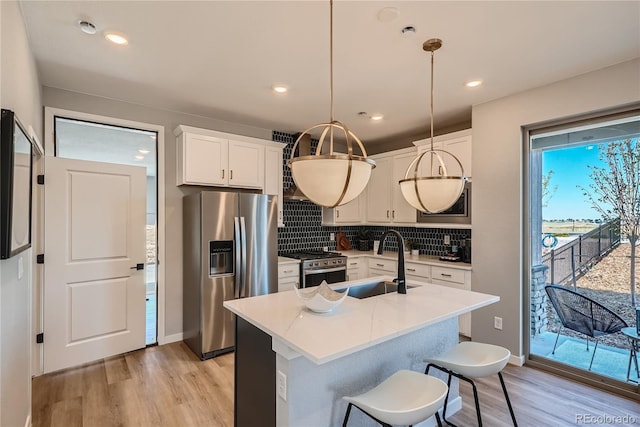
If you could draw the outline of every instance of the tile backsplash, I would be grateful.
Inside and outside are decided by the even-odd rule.
[[[320,249],[327,246],[331,250],[336,250],[336,242],[330,240],[331,233],[342,232],[349,240],[353,249],[358,249],[358,232],[363,229],[370,230],[371,240],[379,240],[384,232],[390,229],[394,229],[400,232],[404,238],[417,241],[420,245],[420,253],[428,255],[441,255],[446,252],[447,247],[443,243],[445,235],[449,235],[452,244],[457,244],[463,239],[471,237],[471,230],[465,229],[443,229],[394,226],[322,226],[322,208],[311,202],[284,200],[284,218],[285,228],[278,228],[278,254],[308,249]],[[284,149],[283,175],[285,192],[293,183],[290,171],[285,162],[290,158],[292,146],[297,135],[274,131],[272,140],[288,144]],[[385,243],[385,250],[398,250],[396,240],[392,238]],[[312,140],[312,150],[317,142]]]

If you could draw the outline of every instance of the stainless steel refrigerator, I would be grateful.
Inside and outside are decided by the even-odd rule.
[[[277,202],[275,196],[256,194],[228,192],[203,191],[183,198],[183,276],[183,314],[184,342],[203,360],[233,350],[235,342],[234,330],[235,316],[223,307],[223,301],[277,292]]]

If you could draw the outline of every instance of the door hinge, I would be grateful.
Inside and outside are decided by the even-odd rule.
[[[43,174],[39,174],[38,176],[37,174],[37,184],[42,185],[44,185],[45,181],[45,176]]]
[[[37,254],[36,259],[36,263],[39,264],[44,264],[44,254]]]
[[[44,342],[44,334],[42,333],[38,333],[36,336],[36,343],[41,344]]]

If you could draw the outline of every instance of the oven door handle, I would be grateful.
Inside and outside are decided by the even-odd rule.
[[[324,269],[318,269],[306,270],[305,273],[306,275],[313,274],[318,274],[334,272],[346,270],[346,266],[341,266],[343,267],[339,267]]]

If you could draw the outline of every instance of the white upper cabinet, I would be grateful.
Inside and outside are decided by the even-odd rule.
[[[393,170],[393,161],[391,157],[380,157],[375,159],[377,167],[372,170],[370,179],[366,189],[367,193],[367,222],[371,223],[380,222],[391,222],[391,185]]]
[[[265,184],[265,147],[273,142],[220,132],[183,126],[178,126],[173,133],[177,136],[177,185],[195,185],[263,189]]]
[[[229,140],[228,154],[229,154],[228,166],[229,174],[229,186],[247,188],[264,188],[265,147],[261,144],[231,140]]]
[[[280,146],[269,146],[265,147],[264,190],[264,194],[275,195],[278,197],[278,227],[284,227],[283,208],[283,146],[286,144],[280,144]]]
[[[440,149],[449,152],[459,159],[464,169],[465,174],[468,178],[472,178],[472,163],[471,159],[472,151],[471,145],[472,141],[472,132],[470,128],[466,130],[460,131],[438,136],[434,138],[434,149]],[[447,168],[449,173],[458,173],[460,167],[448,156],[443,156],[444,163]],[[430,142],[430,138],[413,142],[418,148],[419,154],[431,148]],[[440,169],[439,165],[434,165],[434,174],[440,173]],[[427,158],[421,164],[422,167],[427,163]]]
[[[418,154],[415,152],[411,152],[406,154],[397,155],[393,157],[393,178],[391,183],[392,189],[392,222],[397,223],[415,223],[417,220],[417,210],[409,204],[404,197],[400,188],[399,181],[404,179],[406,171],[410,164]]]
[[[372,157],[376,162],[376,168],[372,171],[372,175],[367,188],[367,210],[366,214],[368,223],[416,223],[416,209],[407,203],[401,192],[399,182],[403,178],[408,167],[417,154],[414,148],[395,151]]]
[[[361,224],[365,221],[366,198],[366,190],[353,200],[343,205],[341,205],[335,208],[322,207],[322,225],[332,225],[355,224]]]
[[[205,185],[226,185],[228,176],[225,176],[228,166],[228,140],[214,137],[184,133],[178,138],[178,185],[184,184]]]

